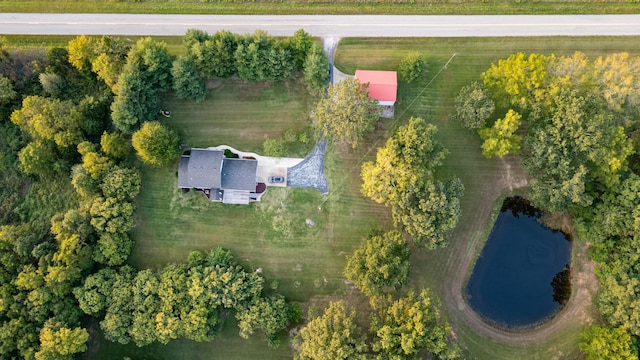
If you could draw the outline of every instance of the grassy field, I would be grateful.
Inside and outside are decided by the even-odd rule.
[[[139,196],[135,233],[136,244],[129,263],[139,268],[159,268],[166,264],[185,260],[189,252],[196,249],[205,250],[220,245],[232,251],[239,263],[251,270],[262,268],[267,288],[274,286],[290,300],[302,302],[304,309],[316,303],[318,308],[323,308],[329,299],[354,295],[359,302],[359,294],[344,284],[342,274],[346,255],[350,254],[368,230],[385,224],[386,209],[371,204],[359,195],[356,185],[342,175],[350,170],[349,156],[343,158],[338,153],[339,149],[329,148],[326,167],[331,194],[329,200],[315,190],[270,188],[261,203],[248,206],[211,203],[197,192],[183,193],[177,189],[176,167],[156,168],[143,167],[143,189]],[[211,84],[213,88],[204,102],[199,104],[175,100],[169,95],[162,106],[172,111],[172,117],[164,122],[180,133],[181,141],[187,146],[209,146],[228,144],[241,150],[261,152],[263,139],[281,136],[290,128],[302,131],[306,128],[310,100],[302,83],[295,81],[273,84],[256,84],[231,81],[221,81]],[[120,359],[124,357],[158,359],[210,359],[213,354],[224,359],[279,359],[292,357],[286,342],[277,350],[271,350],[259,336],[249,340],[239,338],[233,317],[229,315],[218,339],[206,344],[176,341],[166,345],[154,345],[139,349],[132,345],[126,347],[101,340],[96,355],[97,359]],[[306,226],[306,219],[314,220],[315,227]]]
[[[412,261],[412,285],[416,287],[426,286],[435,289],[445,302],[445,312],[453,324],[458,338],[470,357],[481,359],[502,359],[525,358],[530,359],[581,358],[577,349],[578,333],[585,318],[596,315],[589,313],[571,320],[561,327],[551,327],[546,338],[526,341],[516,344],[476,333],[461,317],[466,304],[455,296],[463,287],[490,229],[490,218],[496,199],[502,194],[525,184],[526,178],[519,166],[517,158],[487,160],[481,156],[478,137],[450,119],[454,98],[461,87],[476,79],[493,62],[517,51],[562,54],[571,54],[579,49],[592,57],[623,50],[640,56],[640,38],[574,38],[552,37],[548,38],[422,39],[342,39],[336,54],[336,64],[344,72],[352,73],[356,68],[394,70],[407,52],[419,52],[429,60],[429,73],[423,85],[400,85],[397,114],[405,114],[397,123],[403,123],[411,116],[421,116],[436,124],[440,130],[439,139],[451,152],[445,162],[443,175],[457,174],[467,188],[462,203],[462,217],[448,248],[429,252],[423,251],[415,252]],[[584,253],[584,244],[578,241],[574,246],[574,257],[584,261],[584,256],[575,256]],[[577,267],[584,267],[582,263],[573,263]],[[524,334],[521,338],[526,340],[528,335]],[[442,67],[450,60],[448,67]]]
[[[474,79],[494,61],[516,51],[534,51],[543,53],[570,54],[577,50],[596,55],[624,50],[640,55],[640,38],[552,38],[438,39],[342,39],[336,55],[336,62],[342,71],[352,72],[357,68],[394,70],[405,53],[416,51],[427,56],[430,72],[422,84],[400,85],[396,119],[381,121],[375,132],[356,150],[329,147],[326,168],[331,193],[324,196],[310,189],[269,189],[262,203],[245,206],[213,204],[195,193],[184,194],[177,191],[176,167],[157,169],[143,167],[143,189],[139,197],[135,232],[136,246],[129,262],[138,268],[158,268],[168,263],[184,260],[191,250],[222,246],[232,250],[238,261],[249,269],[262,268],[268,286],[274,285],[291,300],[301,302],[304,307],[322,308],[330,299],[344,298],[364,311],[367,306],[362,296],[344,284],[342,274],[345,258],[371,229],[390,229],[389,211],[360,196],[360,163],[374,158],[376,148],[382,145],[394,127],[406,122],[410,116],[420,116],[435,123],[440,130],[438,137],[451,152],[439,174],[443,177],[457,174],[467,189],[462,205],[463,216],[448,248],[431,252],[413,249],[411,287],[431,287],[446,301],[465,284],[451,280],[451,274],[462,269],[468,272],[486,237],[495,200],[506,190],[522,184],[522,174],[516,159],[486,160],[480,155],[478,137],[449,120],[453,99],[461,87]],[[260,152],[265,138],[281,137],[289,127],[302,132],[308,125],[308,112],[313,103],[300,83],[293,81],[276,84],[253,84],[231,81],[210,83],[211,90],[205,102],[198,104],[167,97],[162,105],[173,112],[172,118],[163,121],[178,131],[185,146],[207,146],[227,144],[243,150]],[[121,359],[124,355],[137,359],[208,359],[212,357],[230,359],[282,359],[292,357],[286,344],[272,351],[259,336],[249,340],[239,339],[233,318],[228,316],[219,337],[211,343],[174,342],[140,348],[99,341],[92,359]],[[481,359],[537,358],[546,359],[562,354],[561,358],[579,358],[576,343],[581,324],[577,321],[537,342],[515,345],[476,333],[456,312],[464,303],[446,302],[443,310],[453,324],[457,336],[469,356]],[[308,217],[316,223],[311,228],[303,224]]]
[[[115,13],[195,14],[410,14],[414,15],[471,14],[621,14],[638,13],[640,9],[636,1],[615,0],[606,2],[594,0],[575,1],[479,0],[371,0],[367,1],[347,0],[259,0],[250,2],[233,0],[209,2],[198,0],[149,0],[145,1],[133,0],[108,1],[100,0],[64,0],[56,2],[56,6],[51,6],[51,2],[44,0],[3,0],[0,4],[0,12]]]

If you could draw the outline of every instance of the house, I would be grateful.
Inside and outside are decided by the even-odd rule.
[[[187,190],[194,189],[203,193],[212,201],[219,201],[229,204],[248,204],[251,200],[255,200],[267,187],[257,182],[257,169],[258,163],[256,159],[234,158],[226,158],[223,150],[192,148],[189,155],[183,155],[180,160],[178,172],[178,188]]]
[[[370,98],[377,100],[380,106],[394,106],[397,98],[397,73],[394,71],[382,71],[360,70],[356,70],[355,77],[362,84],[368,83],[369,87],[368,89]]]

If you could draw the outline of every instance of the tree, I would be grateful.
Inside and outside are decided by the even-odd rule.
[[[129,53],[130,49],[125,40],[118,37],[102,36],[96,45],[96,53],[91,62],[91,68],[94,73],[107,84],[112,91],[115,89],[120,74],[127,60],[127,54]]]
[[[201,77],[195,61],[190,55],[185,55],[178,58],[174,63],[171,71],[173,79],[173,87],[177,97],[180,99],[190,99],[199,102],[203,101],[206,96],[206,86],[205,82]]]
[[[508,154],[518,154],[520,150],[520,146],[522,138],[515,133],[519,128],[521,124],[521,115],[510,108],[504,118],[496,120],[493,126],[479,130],[479,135],[484,141],[482,145],[482,152],[485,157],[490,158],[494,156],[502,157]]]
[[[603,98],[610,109],[616,112],[620,112],[624,110],[631,110],[632,113],[637,114],[640,106],[640,56],[630,57],[628,53],[624,52],[599,57],[593,62],[594,72],[594,77],[596,88]]]
[[[93,254],[93,258],[96,262],[110,266],[115,266],[122,265],[128,258],[133,248],[134,242],[127,233],[118,232],[114,233],[105,232],[101,234],[94,248]]]
[[[241,309],[236,312],[236,317],[240,331],[240,336],[246,339],[252,334],[256,328],[262,330],[269,340],[269,345],[278,346],[276,335],[289,325],[289,307],[286,303],[283,295],[277,294],[269,297],[255,299],[245,308]]]
[[[329,303],[328,307],[321,316],[312,320],[303,328],[299,332],[294,339],[294,359],[299,360],[307,359],[312,360],[362,359],[366,359],[367,346],[361,330],[355,322],[355,312],[351,310],[348,314],[343,301]]]
[[[396,291],[405,285],[408,279],[410,263],[409,262],[410,250],[405,240],[400,232],[396,231],[391,231],[382,235],[378,234],[372,235],[354,252],[353,256],[347,258],[347,264],[344,272],[346,277],[351,281],[364,293],[369,296],[380,293],[384,287],[391,287]]]
[[[586,328],[581,332],[579,348],[586,356],[586,360],[638,360],[637,350],[630,335],[625,329],[617,327],[605,327],[595,324]]]
[[[304,80],[308,88],[311,93],[318,93],[327,86],[329,73],[329,60],[321,45],[314,43],[308,51],[302,67],[303,70]]]
[[[39,74],[39,80],[44,92],[50,96],[57,97],[66,89],[67,85],[65,81],[59,74],[53,73],[44,72]]]
[[[448,234],[456,227],[460,216],[460,199],[464,192],[464,187],[459,178],[455,177],[444,183],[438,180],[434,181],[426,181],[400,194],[397,202],[391,206],[393,220],[395,225],[399,226],[411,236],[415,244],[430,249],[448,246]]]
[[[20,164],[20,169],[27,174],[32,174],[44,177],[49,176],[64,169],[64,163],[58,160],[55,148],[51,143],[45,141],[37,140],[28,144],[18,153],[18,157]]]
[[[469,85],[462,88],[455,100],[455,113],[454,118],[463,124],[467,129],[478,129],[484,127],[487,121],[492,115],[495,109],[495,105],[488,90],[481,84],[475,81]]]
[[[115,92],[116,96],[111,106],[111,116],[115,127],[122,132],[126,134],[132,134],[140,122],[155,116],[159,105],[158,88],[148,81],[140,64],[133,62],[127,62],[120,75],[118,81],[118,85]]]
[[[264,72],[266,80],[277,81],[286,79],[292,76],[294,69],[294,65],[291,58],[291,54],[289,50],[278,46],[275,46],[264,52],[264,58],[264,65],[265,68]]]
[[[636,336],[640,335],[640,314],[633,310],[640,305],[640,281],[637,277],[631,276],[625,272],[615,269],[606,269],[600,276],[600,289],[597,300],[597,305],[600,312],[607,321],[614,326],[629,332],[632,335]]]
[[[147,122],[137,131],[132,135],[132,145],[143,162],[153,166],[163,166],[168,164],[177,159],[180,153],[178,146],[178,137],[176,133],[170,129],[162,125],[158,122]]]
[[[366,84],[361,85],[357,79],[351,78],[329,86],[327,95],[319,101],[311,115],[317,135],[339,144],[350,144],[354,149],[363,137],[374,128],[374,124],[378,119],[378,109],[375,101],[369,98]]]
[[[361,190],[364,195],[379,203],[389,204],[397,201],[400,194],[409,190],[419,179],[430,178],[435,168],[441,165],[448,152],[435,138],[437,127],[432,124],[428,124],[423,118],[411,118],[408,125],[400,126],[387,141],[384,147],[378,149],[376,156],[376,162],[365,162],[362,166],[362,173],[363,184]]]
[[[363,181],[361,190],[364,195],[379,203],[384,203],[391,207],[394,223],[412,236],[415,243],[429,248],[445,246],[448,232],[456,226],[460,213],[460,203],[459,198],[463,195],[464,187],[458,178],[454,178],[444,183],[434,178],[434,170],[441,164],[447,153],[446,149],[434,139],[437,129],[433,124],[427,124],[422,118],[411,118],[408,125],[399,127],[383,148],[379,148],[376,157],[376,162],[367,162],[363,164],[361,174]]]
[[[101,148],[104,153],[110,157],[114,159],[122,159],[130,152],[131,146],[129,137],[122,133],[117,132],[109,133],[104,131],[100,139]]]
[[[452,328],[440,317],[439,305],[433,300],[429,291],[423,289],[417,296],[412,290],[404,297],[399,299],[388,305],[384,304],[379,310],[377,316],[372,319],[371,330],[375,335],[372,344],[372,349],[378,353],[377,359],[421,359],[420,352],[424,349],[441,359],[456,359],[460,357],[460,348],[448,339]]]
[[[40,139],[54,142],[62,150],[74,146],[84,139],[79,118],[72,112],[73,104],[69,101],[62,101],[58,99],[40,97],[38,96],[29,96],[23,99],[22,108],[13,112],[11,116],[11,121],[35,139]]]
[[[17,93],[14,89],[13,85],[10,79],[0,74],[0,105],[4,105],[12,101],[17,97]]]
[[[165,91],[171,84],[171,71],[173,59],[169,52],[166,44],[162,41],[157,41],[149,37],[138,39],[135,46],[131,49],[127,55],[127,63],[135,63],[141,66],[145,81],[149,87],[153,88],[157,91]]]
[[[309,52],[315,44],[310,34],[309,34],[303,29],[298,29],[294,34],[289,40],[289,47],[292,53],[293,61],[297,69],[302,70],[305,62],[308,56]]]
[[[52,360],[73,359],[74,354],[85,352],[87,348],[86,343],[89,338],[89,334],[86,329],[79,327],[72,329],[62,326],[54,326],[48,323],[40,332],[40,339],[41,349],[35,355],[35,360]]]
[[[608,187],[618,183],[626,165],[628,157],[633,153],[633,147],[623,128],[614,125],[610,116],[598,110],[600,101],[590,96],[579,96],[574,90],[566,90],[554,99],[550,115],[537,121],[528,132],[525,142],[526,150],[522,165],[535,177],[532,183],[532,198],[537,205],[550,212],[565,211],[571,207],[588,207],[593,201],[595,195],[586,190],[599,184]]]
[[[114,198],[105,198],[99,197],[94,199],[90,207],[91,223],[98,233],[125,233],[133,228],[133,214],[135,206],[131,203],[120,201]]]
[[[81,35],[73,39],[68,42],[68,50],[69,62],[80,71],[89,71],[91,68],[91,63],[95,57],[96,39],[85,35]]]
[[[398,69],[398,73],[401,79],[407,83],[411,83],[419,79],[423,78],[426,70],[427,65],[426,61],[420,54],[414,53],[410,53],[403,58],[400,63]]]
[[[185,34],[182,38],[182,42],[186,50],[190,50],[194,45],[198,43],[202,43],[209,39],[209,35],[206,31],[198,29],[193,28],[187,30]]]
[[[238,46],[239,36],[228,31],[220,31],[206,39],[202,35],[198,35],[199,41],[195,41],[189,40],[192,44],[189,51],[193,56],[197,66],[206,78],[228,78],[237,72],[234,55]]]
[[[129,201],[134,199],[140,190],[141,182],[141,178],[140,174],[136,169],[115,167],[110,172],[106,174],[101,185],[100,186],[105,197],[114,198],[120,201]]]
[[[546,87],[548,83],[547,72],[547,66],[553,59],[547,56],[533,53],[528,56],[521,52],[512,55],[505,59],[498,60],[498,64],[492,64],[490,68],[482,74],[484,85],[495,95],[497,99],[504,99],[510,104],[522,110],[530,110],[535,103],[544,102],[548,95]],[[505,106],[508,104],[501,104]]]
[[[88,175],[93,179],[100,182],[106,174],[113,168],[114,164],[111,159],[98,153],[95,145],[87,141],[80,143],[77,147],[78,151],[82,156],[82,165]]]

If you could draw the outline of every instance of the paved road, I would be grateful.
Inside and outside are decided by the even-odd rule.
[[[301,27],[312,35],[326,37],[368,36],[373,37],[445,37],[532,36],[640,35],[640,15],[540,15],[536,16],[522,15],[436,16],[396,16],[374,15],[335,16],[293,15],[287,16],[265,15],[164,15],[130,14],[45,14],[23,13],[0,13],[0,34],[46,34],[147,35],[183,35],[188,28],[198,28],[213,33],[224,29],[239,33],[252,32],[256,29],[263,29],[276,36],[288,36]]]

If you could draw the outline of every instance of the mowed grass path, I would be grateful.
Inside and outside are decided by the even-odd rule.
[[[454,174],[461,178],[466,188],[462,204],[462,216],[458,227],[452,235],[449,247],[434,251],[415,250],[412,255],[411,284],[415,288],[432,287],[445,303],[444,312],[453,324],[456,335],[467,352],[468,357],[482,359],[521,359],[582,358],[577,348],[578,338],[584,319],[595,316],[593,308],[586,314],[552,331],[544,338],[514,344],[475,332],[461,315],[466,305],[460,298],[461,291],[490,229],[490,220],[495,201],[503,192],[526,183],[526,177],[519,165],[519,159],[513,157],[502,161],[497,159],[487,160],[481,156],[479,137],[450,120],[454,99],[461,87],[480,78],[480,73],[488,68],[491,63],[518,51],[548,54],[569,55],[578,50],[594,57],[615,52],[626,51],[634,55],[640,54],[640,39],[636,37],[616,38],[552,38],[413,39],[342,39],[336,53],[336,64],[340,70],[352,74],[357,69],[396,70],[401,59],[409,52],[419,52],[428,59],[429,67],[427,79],[420,84],[400,84],[398,104],[394,126],[406,123],[410,116],[421,116],[439,127],[438,138],[450,152],[440,173],[445,178]],[[364,154],[364,160],[374,159],[375,151]],[[377,146],[381,146],[385,139],[379,138]],[[442,67],[451,59],[449,66]]]
[[[269,189],[261,203],[247,206],[211,203],[195,191],[185,194],[177,189],[177,165],[163,168],[143,167],[143,186],[137,201],[135,236],[136,244],[129,263],[137,268],[159,268],[170,263],[185,261],[190,251],[221,246],[231,250],[237,261],[250,271],[261,268],[268,291],[274,279],[278,281],[278,290],[290,300],[301,302],[303,307],[323,308],[329,300],[355,295],[357,301],[361,301],[357,292],[345,284],[342,274],[346,255],[351,254],[369,230],[384,225],[386,209],[373,205],[357,192],[359,184],[352,185],[351,180],[343,175],[354,168],[347,155],[346,160],[331,146],[325,162],[330,191],[330,198],[310,189]],[[164,123],[178,131],[185,147],[203,147],[227,144],[241,150],[261,152],[264,139],[282,136],[286,130],[291,128],[301,131],[308,126],[308,113],[312,102],[302,84],[297,81],[255,84],[229,80],[212,83],[212,89],[204,102],[198,104],[166,96],[163,107],[172,111],[171,118],[160,118]],[[292,357],[287,340],[276,350],[268,348],[265,340],[259,334],[248,340],[241,339],[231,312],[227,312],[220,335],[211,343],[197,343],[186,341],[173,341],[165,346],[157,344],[141,348],[101,341],[97,355],[99,359],[120,359],[124,356],[139,359],[283,359]],[[314,220],[315,227],[306,226],[306,219]]]

